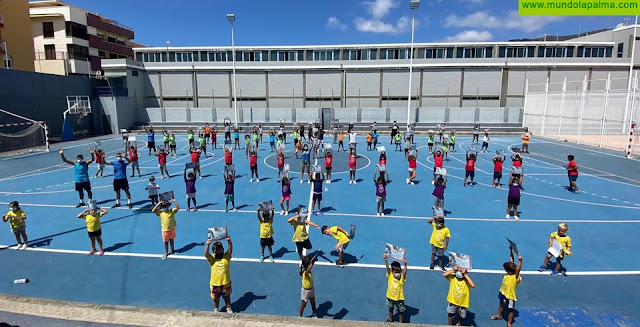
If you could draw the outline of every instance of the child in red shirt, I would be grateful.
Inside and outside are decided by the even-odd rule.
[[[96,157],[96,163],[98,166],[98,170],[96,171],[95,178],[102,177],[103,177],[103,173],[105,165],[104,161],[105,155],[102,150],[103,149],[96,149],[95,153]]]
[[[225,165],[231,165],[233,164],[232,155],[233,150],[233,146],[230,147],[224,146],[224,153]]]
[[[441,150],[437,149],[433,154],[434,160],[434,168],[433,172],[434,172],[432,183],[432,185],[435,185],[436,179],[436,172],[437,168],[443,168],[443,161],[444,157]]]
[[[129,155],[130,163],[132,171],[132,173],[131,177],[134,177],[135,173],[136,168],[137,169],[139,177],[141,177],[141,175],[139,165],[139,157],[137,152],[137,148],[135,146],[131,146],[130,148]]]
[[[168,155],[164,149],[160,149],[162,150],[157,151],[155,155],[158,157],[158,164],[161,174],[161,178],[164,179],[164,175],[166,172],[167,178],[170,178],[166,165],[166,159]]]
[[[416,153],[414,154],[414,150],[410,150],[408,159],[409,165],[408,172],[409,170],[409,178],[407,178],[407,184],[415,185],[413,181],[416,178],[417,174],[417,169],[416,171],[417,166],[417,150],[415,150]]]
[[[190,149],[191,159],[191,163],[194,163],[195,165],[193,169],[193,171],[194,177],[197,173],[197,176],[198,174],[200,179],[202,179],[202,176],[200,168],[200,156],[202,152],[203,151],[195,147],[194,147]]]
[[[249,160],[251,173],[251,177],[250,182],[253,182],[254,173],[255,175],[256,182],[259,182],[258,171],[257,160],[258,156],[254,150],[251,150]]]
[[[496,154],[493,159],[494,167],[493,174],[492,187],[496,187],[501,188],[502,185],[501,182],[503,166],[503,163],[506,159],[506,157],[503,153],[502,157],[498,154]]]
[[[471,178],[470,185],[474,187],[475,181],[474,183],[475,171],[475,164],[477,156],[477,149],[474,153],[469,154],[469,149],[466,153],[466,161],[465,172],[464,185],[466,188],[467,184],[467,178],[469,177]]]
[[[210,129],[210,133],[211,137],[212,147],[213,149],[217,149],[217,135],[218,131],[217,127],[214,127]]]
[[[576,162],[573,160],[575,159],[573,155],[568,155],[568,161],[569,161],[566,167],[568,174],[569,182],[569,186],[568,190],[572,192],[579,192],[579,189],[576,183],[579,174],[578,171],[578,166]]]
[[[350,178],[349,184],[356,184],[356,176],[357,158],[356,149],[352,147],[350,147],[349,154],[350,152],[349,159],[349,163],[348,163]]]
[[[326,184],[330,184],[331,182],[331,178],[332,166],[333,160],[332,151],[327,151],[325,155],[325,167],[327,176],[326,180]]]
[[[277,182],[280,182],[281,174],[283,179],[285,175],[284,171],[285,159],[285,157],[283,151],[281,148],[278,149],[277,162],[278,173],[277,178]]]

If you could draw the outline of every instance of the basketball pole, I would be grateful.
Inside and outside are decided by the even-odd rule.
[[[0,112],[7,114],[14,117],[26,120],[35,124],[37,124],[43,128],[45,132],[45,144],[46,146],[47,152],[50,150],[48,134],[48,122],[42,121],[38,121],[22,116],[13,113],[2,109],[0,109]]]

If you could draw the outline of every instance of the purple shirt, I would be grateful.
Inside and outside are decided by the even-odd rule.
[[[376,196],[379,197],[386,197],[387,193],[386,192],[385,184],[376,182]]]
[[[187,179],[185,182],[186,186],[186,192],[187,194],[191,194],[196,193],[196,189],[195,186],[196,180],[194,179],[190,179],[192,180]]]
[[[445,188],[444,185],[436,185],[432,194],[434,196],[438,198],[443,200],[444,198],[444,192]]]
[[[224,194],[229,195],[234,194],[234,181],[225,181],[225,190]]]
[[[520,198],[520,189],[519,185],[510,185],[509,188],[508,197],[511,198]]]
[[[282,197],[289,197],[291,195],[291,191],[290,184],[287,184],[282,186]]]

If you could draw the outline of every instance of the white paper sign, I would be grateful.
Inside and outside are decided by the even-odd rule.
[[[449,252],[449,259],[451,266],[456,265],[459,267],[466,268],[464,269],[471,270],[472,268],[472,259],[470,255],[462,254],[461,253]]]
[[[384,253],[389,258],[400,261],[404,261],[406,257],[406,249],[387,243],[386,242]]]
[[[208,239],[215,241],[218,241],[224,239],[228,236],[227,228],[228,227],[224,226],[223,227],[219,227],[211,228],[208,229]]]
[[[552,245],[548,250],[549,253],[553,256],[557,258],[562,253],[563,249],[561,244],[556,241],[558,240],[553,239],[552,241]]]

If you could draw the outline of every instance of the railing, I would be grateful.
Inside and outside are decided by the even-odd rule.
[[[128,95],[128,89],[126,88],[118,88],[120,87],[113,88],[106,86],[102,86],[104,87],[97,87],[95,88],[96,96],[110,96],[123,97],[127,97]]]
[[[4,25],[4,18],[2,13],[0,13],[0,27],[3,27]]]
[[[69,57],[68,52],[53,52],[39,51],[35,51],[35,60],[60,60],[69,59]]]

